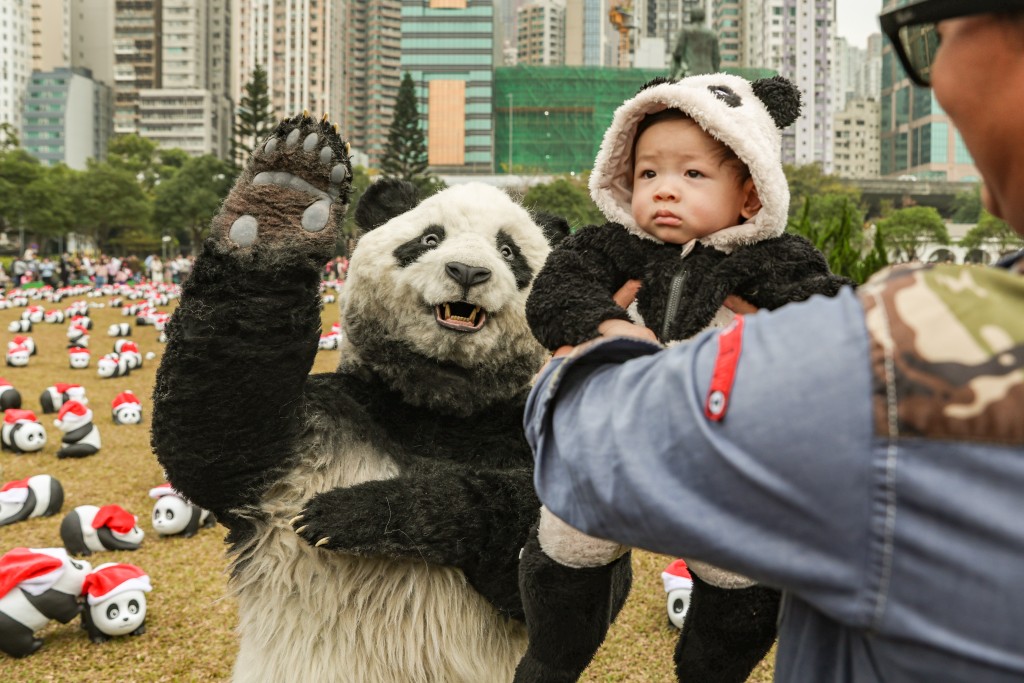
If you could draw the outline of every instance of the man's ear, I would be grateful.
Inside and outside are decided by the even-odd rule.
[[[741,215],[745,220],[751,218],[762,208],[762,204],[752,178],[748,178],[744,181],[742,189],[744,200],[741,210]]]

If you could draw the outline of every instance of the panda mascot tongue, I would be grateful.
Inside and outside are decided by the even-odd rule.
[[[557,239],[569,233],[565,222],[533,216],[498,189],[478,184],[452,187],[420,202],[411,184],[383,179],[371,185],[360,200],[355,220],[363,232],[354,251],[340,302],[344,334],[337,371],[310,376],[321,333],[320,271],[335,254],[339,225],[347,209],[352,173],[347,146],[329,122],[304,115],[285,120],[253,153],[215,218],[170,322],[152,401],[152,444],[172,486],[228,528],[232,588],[237,598],[240,642],[235,681],[509,681],[525,649],[524,613],[518,587],[518,555],[540,510],[532,484],[532,457],[522,431],[522,412],[531,379],[547,356],[525,323],[525,304],[533,279]],[[238,385],[261,400],[238,402]]]

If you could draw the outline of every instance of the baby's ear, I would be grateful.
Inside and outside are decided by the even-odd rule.
[[[752,178],[747,178],[743,183],[744,202],[741,208],[741,216],[748,220],[758,213],[762,207],[762,204],[756,187]]]

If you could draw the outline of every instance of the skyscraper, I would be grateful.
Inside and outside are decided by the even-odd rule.
[[[46,71],[71,66],[71,0],[35,0],[31,3],[32,71]]]
[[[410,73],[416,85],[420,115],[427,120],[425,128],[429,165],[438,173],[478,172],[491,173],[493,161],[493,100],[494,9],[493,0],[402,0],[402,16],[401,69]]]
[[[13,127],[15,134],[21,136],[22,120],[22,113],[26,88],[30,74],[32,56],[29,39],[30,23],[29,0],[0,0],[0,43],[3,47],[3,59],[0,63],[0,123],[8,123]]]
[[[517,63],[527,65],[562,65],[565,61],[565,0],[535,0],[519,8],[517,24]]]
[[[918,88],[907,77],[891,44],[886,40],[882,46],[881,111],[881,174],[890,177],[910,176],[919,180],[931,179],[957,181],[978,180],[979,174],[959,134],[953,127],[937,102],[930,88]],[[883,11],[909,4],[909,0],[885,0]]]

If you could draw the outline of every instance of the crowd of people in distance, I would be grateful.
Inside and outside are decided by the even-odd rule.
[[[180,284],[186,280],[192,269],[195,256],[182,254],[164,261],[158,254],[152,254],[141,260],[135,254],[123,257],[103,254],[96,256],[63,253],[59,258],[39,257],[33,249],[26,249],[23,255],[15,257],[7,269],[0,262],[0,288],[11,288],[39,283],[55,288],[86,282],[96,285],[148,282]]]

